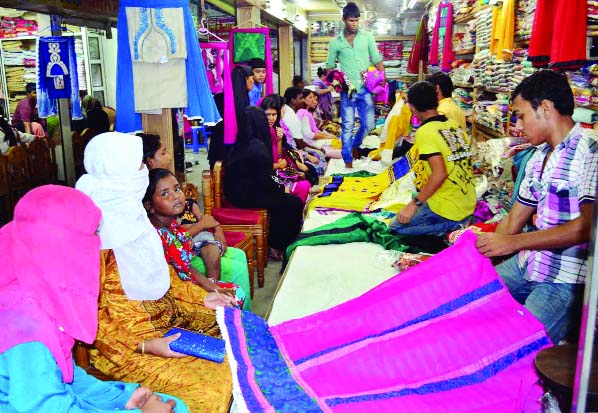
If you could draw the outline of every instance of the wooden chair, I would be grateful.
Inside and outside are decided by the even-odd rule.
[[[72,144],[76,178],[78,178],[84,174],[85,174],[84,161],[84,151],[86,146],[92,138],[96,135],[95,131],[89,128],[85,128],[81,133],[76,132],[72,132]]]
[[[238,208],[229,203],[224,200],[222,187],[223,177],[223,169],[221,161],[217,161],[211,174],[212,177],[213,199],[211,214],[218,222],[225,225],[232,230],[250,230],[256,239],[256,251],[258,274],[258,286],[263,288],[264,280],[264,270],[268,260],[268,245],[267,241],[268,229],[268,219],[267,210],[263,209],[248,209]]]
[[[31,187],[31,181],[30,168],[27,153],[24,147],[19,145],[10,148],[6,155],[7,159],[7,173],[9,190],[10,208],[13,209],[17,202]]]
[[[57,168],[52,156],[51,150],[47,143],[46,139],[37,139],[30,143],[27,149],[27,153],[29,158],[29,163],[31,171],[31,182],[33,187],[55,183],[57,179]]]
[[[254,259],[255,245],[255,241],[252,233],[248,231],[229,231],[226,225],[221,225],[227,245],[243,250],[245,252],[247,261],[250,285],[250,294],[253,298],[254,288],[254,278],[255,264]],[[191,183],[186,183],[183,189],[186,198],[190,198],[199,203],[199,194],[198,187]],[[204,203],[206,198],[204,189],[203,176],[202,177],[202,189],[204,192]],[[209,192],[209,187],[207,189]]]

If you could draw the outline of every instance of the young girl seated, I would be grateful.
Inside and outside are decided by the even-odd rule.
[[[142,138],[143,146],[143,161],[149,170],[157,168],[169,169],[170,167],[171,158],[167,151],[165,146],[161,141],[160,136],[152,134],[140,133],[136,135]]]
[[[149,175],[149,184],[143,202],[151,222],[155,226],[162,241],[167,262],[173,266],[181,279],[194,282],[207,291],[216,291],[227,293],[233,290],[236,300],[243,309],[250,310],[251,306],[249,291],[249,277],[245,255],[243,251],[231,247],[227,248],[225,244],[214,238],[224,239],[217,222],[210,217],[199,214],[201,219],[189,227],[197,234],[206,228],[214,228],[218,235],[211,240],[205,239],[194,242],[189,232],[179,224],[177,218],[185,209],[186,201],[182,190],[177,180],[169,170],[159,168],[150,170]]]

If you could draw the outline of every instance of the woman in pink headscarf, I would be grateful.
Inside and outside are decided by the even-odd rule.
[[[0,323],[3,329],[3,337],[0,343],[0,409],[3,413],[24,412],[112,412],[137,410],[146,413],[159,413],[172,412],[175,405],[177,413],[188,413],[183,401],[169,397],[165,403],[158,394],[135,384],[99,381],[74,365],[72,358],[72,349],[76,340],[93,343],[98,325],[98,311],[100,239],[97,235],[101,214],[90,198],[75,189],[59,186],[44,186],[32,190],[23,197],[15,208],[14,220],[0,229],[0,258],[3,264],[0,274]]]

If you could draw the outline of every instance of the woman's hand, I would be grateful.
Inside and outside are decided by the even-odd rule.
[[[177,358],[188,357],[181,353],[176,352],[170,349],[169,344],[179,338],[181,334],[178,333],[173,335],[165,337],[153,338],[145,341],[144,348],[145,353],[163,357],[172,358]]]
[[[223,230],[220,226],[216,226],[214,230],[214,236],[215,240],[221,243],[222,247],[222,254],[224,254],[225,253],[227,249],[227,245]]]
[[[173,399],[166,401],[167,402],[162,401],[161,397],[155,394],[152,394],[147,401],[144,406],[140,408],[143,413],[173,413],[176,403]]]
[[[305,156],[308,161],[314,164],[318,164],[319,162],[319,160],[315,157],[309,154],[305,154],[307,155]]]
[[[217,292],[209,292],[206,296],[204,300],[204,305],[208,308],[215,309],[219,306],[228,307],[233,307],[236,305],[236,301],[231,297],[227,295]]]
[[[276,127],[276,134],[280,140],[281,139],[282,139],[284,135],[284,130],[280,127]]]

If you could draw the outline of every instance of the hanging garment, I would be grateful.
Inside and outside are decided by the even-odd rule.
[[[549,64],[551,68],[560,69],[576,69],[582,66],[586,61],[586,36],[587,22],[586,18],[587,6],[585,0],[538,0],[531,34],[528,59],[535,66],[540,67]]]
[[[230,60],[228,46],[227,42],[211,42],[209,43],[200,43],[203,58],[206,63],[208,79],[212,93],[224,93],[224,105],[223,116],[224,120],[223,135],[223,141],[225,145],[235,144],[237,132],[237,125],[234,106],[234,96],[231,75]]]
[[[273,84],[273,67],[271,51],[271,45],[269,31],[270,29],[266,27],[260,28],[235,28],[231,30],[229,37],[229,48],[233,65],[241,63],[246,63],[253,58],[263,59],[266,65],[265,94],[266,96],[274,93]]]
[[[185,61],[187,57],[184,28],[182,8],[168,8],[126,7],[129,44],[131,55],[134,85],[135,112],[161,112],[161,108],[178,108],[187,106],[186,79]]]
[[[55,99],[66,98],[71,99],[72,119],[83,119],[80,99],[74,38],[71,36],[40,37],[37,41],[37,80],[36,85],[38,112],[39,118],[45,118],[58,114]]]
[[[388,163],[391,161],[394,148],[402,143],[402,139],[409,133],[411,124],[411,112],[407,105],[400,95],[397,95],[397,99],[391,110],[387,116],[381,132],[379,136],[380,140],[380,148],[372,151],[368,155],[369,158],[375,160],[382,160]]]
[[[493,7],[493,18],[491,39],[490,46],[490,50],[491,54],[495,55],[497,61],[502,61],[511,57],[514,45],[515,6],[515,0],[503,0],[501,7]]]
[[[221,120],[211,93],[205,93],[210,89],[200,52],[198,40],[188,1],[182,0],[121,0],[118,19],[117,85],[116,90],[117,114],[115,129],[122,132],[142,131],[141,115],[136,108],[141,93],[149,93],[151,102],[143,102],[143,106],[183,107],[188,119],[200,119],[207,125],[213,125]],[[138,26],[131,42],[130,36],[129,20],[138,22]],[[175,78],[180,72],[183,65],[185,82]],[[159,63],[139,62],[139,58],[154,61],[157,56]],[[146,70],[151,71],[156,77],[152,78],[145,75]],[[144,73],[141,79],[136,79],[140,69]],[[144,65],[160,66],[158,68],[146,69]],[[167,73],[171,68],[177,75]],[[140,20],[134,20],[132,15],[137,15]],[[186,102],[181,101],[186,94]],[[136,55],[135,44],[138,46]],[[141,9],[147,10],[142,14]],[[148,18],[145,22],[143,15]],[[127,12],[131,8],[136,9]]]
[[[455,60],[452,48],[452,35],[453,13],[453,8],[451,3],[442,3],[438,5],[438,10],[430,51],[429,63],[432,65],[440,65],[442,71],[447,72],[451,71],[451,63]],[[442,47],[442,60],[439,59],[439,47]]]
[[[475,245],[476,236],[469,232],[459,238],[456,245],[386,281],[357,298],[315,314],[268,327],[266,321],[251,313],[225,307],[217,309],[217,319],[227,343],[227,350],[233,376],[235,400],[243,412],[261,412],[265,411],[355,413],[386,412],[493,412],[522,411],[533,403],[539,411],[537,401],[542,393],[533,364],[535,354],[551,344],[541,323],[522,305],[515,301],[499,278],[490,261],[479,253]]]
[[[419,62],[422,61],[422,67],[423,73],[427,73],[428,53],[427,47],[428,43],[427,27],[428,21],[428,15],[427,13],[422,16],[418,27],[414,44],[409,57],[407,68],[407,73],[418,74],[419,72]]]

